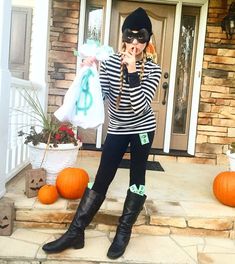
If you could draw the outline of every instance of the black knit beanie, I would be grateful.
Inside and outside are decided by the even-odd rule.
[[[138,8],[126,17],[122,26],[122,32],[126,29],[137,30],[137,31],[144,28],[148,31],[151,36],[152,34],[152,25],[150,20],[146,12],[143,8],[140,7]]]

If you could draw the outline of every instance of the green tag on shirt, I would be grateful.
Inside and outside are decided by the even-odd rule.
[[[146,133],[140,133],[139,135],[141,143],[141,145],[148,144],[149,142],[148,134]]]

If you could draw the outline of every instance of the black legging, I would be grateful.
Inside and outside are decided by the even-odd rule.
[[[140,139],[139,134],[121,135],[107,134],[103,149],[100,163],[92,189],[97,192],[101,194],[105,195],[107,191],[110,184],[114,178],[115,175],[122,158],[126,151],[130,142],[130,154],[131,158],[130,167],[130,181],[129,186],[136,184],[137,186],[141,185],[145,185],[145,179],[146,165],[149,153],[153,140],[154,136],[154,132],[148,132],[149,143],[142,145]]]

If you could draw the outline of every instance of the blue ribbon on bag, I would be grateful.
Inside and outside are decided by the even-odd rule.
[[[90,92],[89,81],[90,77],[93,77],[94,75],[93,71],[89,68],[88,68],[86,72],[84,74],[81,81],[81,85],[79,94],[75,106],[76,104],[76,115],[79,111],[83,111],[85,116],[87,113],[88,109],[92,106],[93,100],[92,95]]]

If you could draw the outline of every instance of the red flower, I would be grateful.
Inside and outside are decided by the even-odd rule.
[[[64,132],[68,134],[73,137],[74,135],[74,133],[72,129],[66,125],[62,125],[61,127],[60,125],[59,131]]]
[[[67,131],[66,131],[69,135],[73,137],[74,135],[74,131],[73,133],[72,129],[67,129]]]
[[[61,135],[60,134],[56,134],[55,137],[56,140],[60,140],[61,139]]]
[[[67,131],[68,127],[66,125],[62,125],[59,127],[59,131]]]

